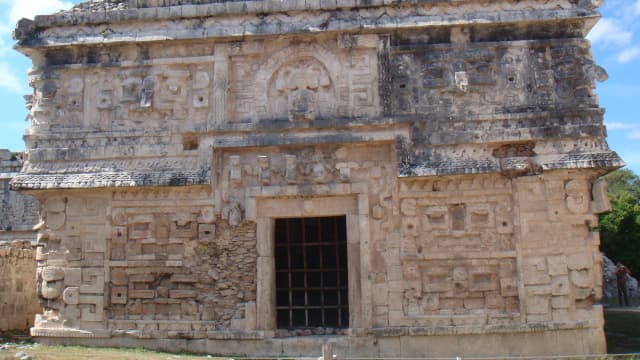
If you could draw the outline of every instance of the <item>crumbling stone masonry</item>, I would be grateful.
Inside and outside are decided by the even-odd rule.
[[[114,0],[89,2],[69,12],[20,21],[15,32],[18,50],[32,58],[31,126],[26,137],[28,161],[11,186],[35,197],[41,202],[38,241],[38,291],[45,312],[37,318],[31,334],[48,342],[147,347],[239,355],[314,355],[330,340],[341,355],[521,355],[605,353],[601,307],[596,304],[602,293],[601,257],[598,251],[597,214],[608,210],[605,185],[595,179],[624,163],[606,145],[601,109],[593,92],[594,79],[605,80],[606,73],[593,62],[585,35],[598,19],[596,0],[433,0],[425,1],[337,0],[279,1]]]
[[[27,331],[33,326],[35,314],[41,311],[37,295],[35,256],[35,251],[30,241],[17,241],[0,243],[0,332],[15,331]]]

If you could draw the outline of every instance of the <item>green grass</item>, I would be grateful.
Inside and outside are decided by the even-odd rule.
[[[87,359],[96,360],[181,360],[186,360],[217,359],[206,355],[200,356],[194,355],[174,354],[151,351],[140,348],[128,349],[73,346],[51,346],[29,343],[25,343],[16,345],[6,350],[0,350],[0,360],[15,360],[15,353],[22,352],[28,355],[34,360],[83,360]]]

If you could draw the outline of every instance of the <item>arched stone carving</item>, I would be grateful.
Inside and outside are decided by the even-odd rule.
[[[334,87],[329,73],[325,67],[317,58],[305,56],[286,62],[274,72],[269,82],[268,95],[268,115],[272,118],[287,118],[293,122],[308,122],[316,119],[335,115],[335,98]]]

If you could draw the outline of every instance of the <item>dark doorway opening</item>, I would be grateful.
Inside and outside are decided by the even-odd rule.
[[[276,219],[275,224],[276,303],[278,329],[295,329],[320,327],[333,328],[347,328],[349,323],[346,216],[329,217]]]

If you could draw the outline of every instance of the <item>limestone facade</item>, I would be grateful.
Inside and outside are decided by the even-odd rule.
[[[595,179],[624,163],[606,145],[601,109],[593,92],[595,79],[604,80],[607,74],[593,62],[585,35],[598,18],[596,1],[363,1],[170,1],[132,0],[85,3],[72,11],[20,21],[14,34],[20,51],[32,57],[31,125],[26,136],[28,161],[11,185],[41,202],[38,241],[38,292],[44,308],[31,332],[43,341],[129,346],[241,355],[318,355],[324,342],[334,342],[340,355],[519,355],[605,353],[601,306],[596,305],[602,293],[601,257],[598,249],[597,214],[609,210],[605,185]],[[283,326],[277,287],[280,265],[278,219],[330,217],[341,216],[345,222],[348,327]]]

